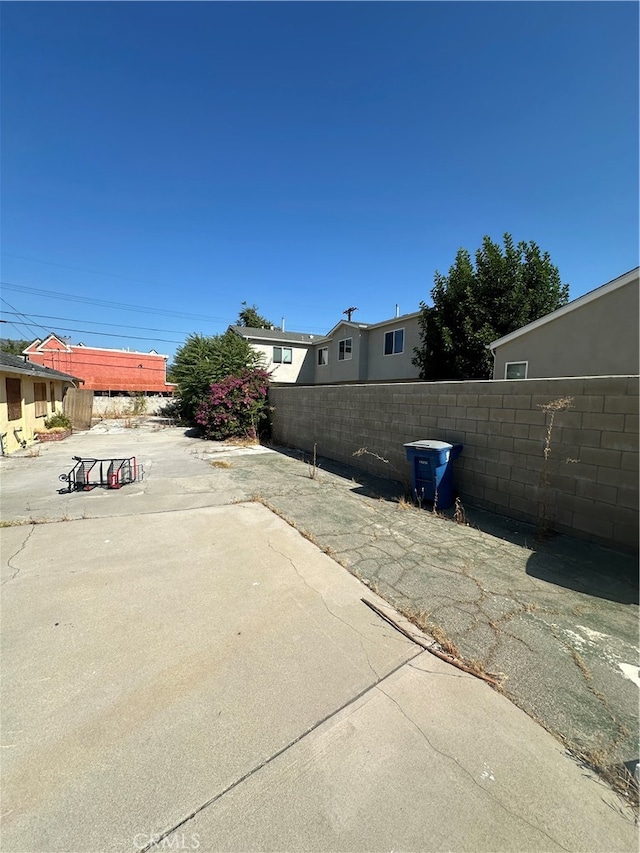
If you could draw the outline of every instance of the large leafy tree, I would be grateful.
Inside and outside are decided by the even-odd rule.
[[[252,328],[265,328],[270,329],[274,326],[269,320],[259,314],[256,304],[249,306],[246,301],[242,301],[241,308],[238,317],[237,325]]]
[[[23,351],[31,342],[26,340],[8,339],[0,339],[0,349],[1,351],[9,354],[20,355]]]
[[[193,424],[197,408],[206,397],[212,383],[219,382],[229,376],[241,376],[246,369],[253,370],[262,366],[262,357],[252,348],[248,342],[233,332],[228,330],[225,334],[213,336],[205,336],[195,333],[188,336],[183,346],[178,349],[168,372],[170,379],[178,385],[177,400],[182,417]]]
[[[486,349],[488,344],[566,304],[569,293],[568,285],[562,283],[558,269],[552,263],[548,252],[542,253],[536,243],[522,241],[515,246],[511,235],[506,233],[503,248],[486,236],[475,254],[475,265],[468,250],[460,249],[447,276],[436,271],[431,295],[433,306],[421,303],[421,346],[415,349],[413,363],[420,368],[420,378],[430,380],[484,379],[492,377],[493,367],[491,352]]]

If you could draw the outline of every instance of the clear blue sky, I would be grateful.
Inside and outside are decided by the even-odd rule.
[[[188,332],[223,332],[245,299],[278,325],[284,315],[287,329],[322,334],[352,305],[359,308],[353,319],[371,323],[414,310],[429,297],[435,269],[447,272],[460,246],[475,252],[485,234],[499,241],[505,230],[548,251],[575,298],[638,265],[638,3],[330,2],[128,3],[4,3],[2,9],[2,254],[3,310],[24,312],[30,325],[1,326],[3,337],[32,337],[54,329],[86,344],[173,352]],[[64,298],[58,294],[150,309],[127,311]]]

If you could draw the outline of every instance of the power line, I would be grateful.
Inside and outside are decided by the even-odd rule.
[[[83,297],[66,294],[56,291],[49,291],[0,280],[1,285],[7,289],[44,297],[93,305],[106,308],[175,317],[200,321],[207,320],[213,322],[230,322],[228,318],[212,317],[204,315],[198,315],[143,306],[127,305],[127,304],[95,299],[90,297]]]
[[[28,331],[29,326],[42,329],[46,336],[55,330],[62,332],[75,332],[79,334],[85,334],[108,337],[114,337],[135,340],[151,341],[155,343],[183,344],[183,340],[172,340],[154,337],[130,335],[124,334],[115,334],[111,332],[99,332],[99,331],[56,326],[48,330],[45,327],[38,324],[22,322],[22,323]],[[14,313],[28,319],[29,316],[20,312],[15,311],[6,313]],[[4,297],[0,297],[0,300],[10,305]]]
[[[0,281],[0,285],[7,289],[51,299],[62,301],[68,301],[111,309],[129,311],[189,320],[194,320],[231,325],[236,324],[237,318],[219,317],[199,314],[197,315],[188,313],[156,308],[149,306],[139,306],[67,294],[57,291],[50,291],[7,281]],[[305,326],[301,331],[305,333],[326,334],[326,329],[319,327]],[[0,253],[4,255],[17,258],[22,257],[6,253]],[[70,267],[68,268],[81,270],[81,268]],[[111,325],[103,322],[98,325]],[[157,330],[171,332],[173,330]],[[60,264],[52,264],[60,266],[67,266]],[[43,317],[47,315],[32,315]],[[90,323],[93,321],[78,321]],[[41,263],[53,263],[51,262],[37,262]]]
[[[139,340],[163,343],[178,344],[185,343],[181,340],[172,340],[160,338],[121,334],[114,335],[114,333],[108,332],[101,332],[90,330],[56,326],[55,328],[60,331],[69,332],[75,332],[79,334],[88,334],[98,336],[110,337],[111,338],[116,337],[122,339]]]
[[[44,327],[36,323],[28,323],[22,320],[19,324],[24,326],[29,332],[29,328],[44,329]],[[11,307],[15,313],[19,317],[23,317],[28,320],[27,315],[22,312],[18,312],[15,306],[11,305],[6,299],[2,298],[3,302]],[[13,327],[17,329],[16,323],[12,323]],[[30,334],[34,334],[31,331]]]
[[[72,354],[59,351],[55,351],[56,355],[68,356],[64,359],[59,358],[55,359],[57,366],[53,367],[54,363],[54,359],[50,359],[50,364],[46,362],[43,366],[51,366],[55,369],[62,369],[63,366],[70,371],[82,369],[89,365],[100,367],[112,367],[123,368],[122,361],[114,362],[103,360],[95,361],[84,359],[75,363],[69,363],[69,358]],[[122,354],[128,354],[132,356],[140,356],[149,355],[149,353],[143,353],[135,351],[121,350]],[[143,369],[148,370],[152,369],[157,370],[162,370],[162,364],[156,368],[148,367]],[[29,363],[34,364],[41,364],[37,362],[29,358]],[[39,354],[50,356],[51,352]],[[157,354],[159,358],[162,354]]]
[[[33,318],[45,319],[94,325],[117,328],[118,329],[136,329],[142,331],[150,331],[163,333],[190,334],[190,332],[183,332],[172,329],[161,329],[146,327],[124,325],[99,321],[81,320],[74,318],[62,317],[47,315],[30,314],[29,316]],[[22,312],[14,311],[4,311],[5,314],[14,314],[18,315]],[[95,332],[88,331],[86,332],[93,334]],[[5,302],[4,298],[0,297],[1,300]]]
[[[149,284],[156,286],[164,286],[157,282],[147,280],[120,274],[110,273],[93,270],[86,268],[55,262],[38,260],[6,252],[0,252],[2,256],[39,264],[58,267],[112,278],[116,278],[140,283]]]

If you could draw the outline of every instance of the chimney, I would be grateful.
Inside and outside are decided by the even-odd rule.
[[[282,317],[281,322],[281,329],[283,333],[285,330],[285,317]]]
[[[400,315],[399,303],[398,305],[396,302],[395,309],[395,316],[397,319]]]

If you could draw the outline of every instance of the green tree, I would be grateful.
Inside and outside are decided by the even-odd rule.
[[[229,330],[223,334],[214,336],[205,336],[195,333],[188,336],[183,346],[178,349],[168,374],[178,387],[177,403],[181,416],[187,421],[193,424],[196,409],[208,394],[211,384],[230,376],[239,376],[247,369],[252,370],[263,366],[261,355],[254,350],[248,342],[235,333]]]
[[[433,306],[421,302],[421,346],[415,349],[413,363],[420,368],[420,378],[430,380],[491,379],[493,372],[493,360],[487,344],[559,308],[568,301],[569,287],[561,282],[559,271],[552,263],[548,252],[542,254],[536,243],[522,241],[515,246],[511,235],[506,233],[503,248],[486,236],[475,254],[475,266],[468,251],[461,248],[447,276],[436,271],[431,295]]]
[[[238,317],[237,325],[252,328],[266,328],[268,329],[275,328],[269,320],[259,314],[256,304],[249,306],[246,301],[242,301],[241,308]]]
[[[31,342],[26,340],[8,339],[0,339],[0,351],[11,354],[17,355],[21,355],[23,351]]]

